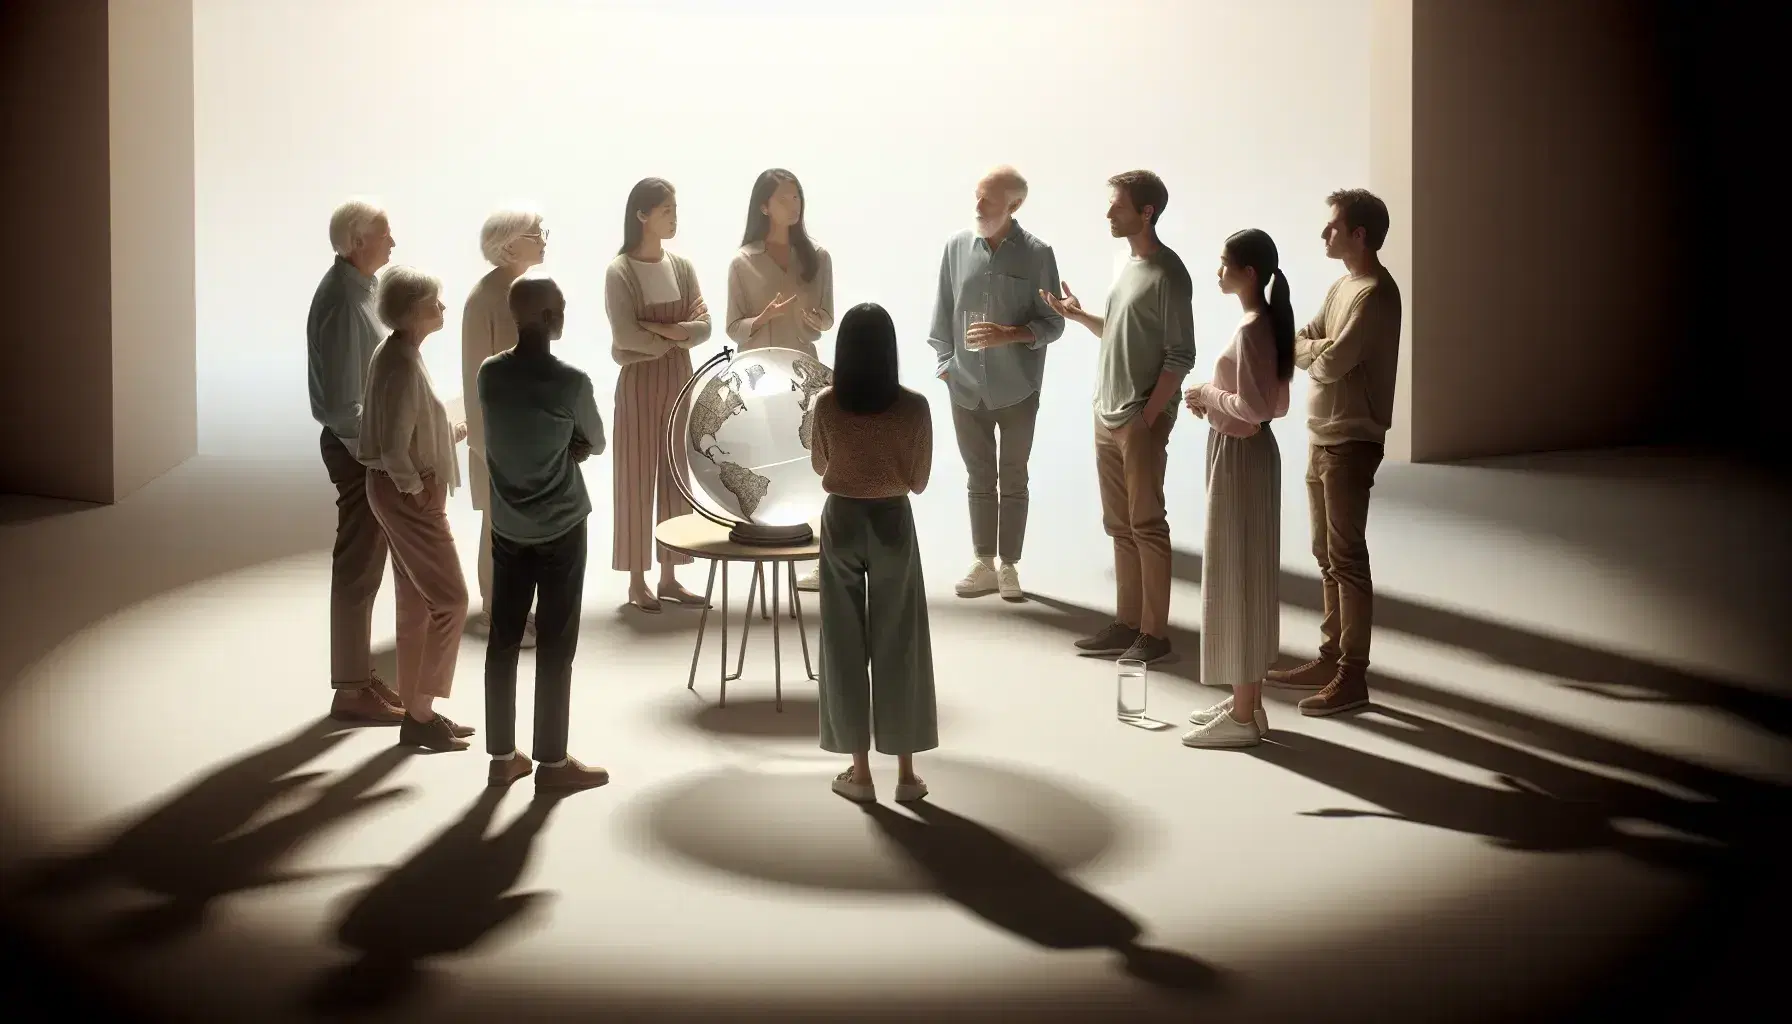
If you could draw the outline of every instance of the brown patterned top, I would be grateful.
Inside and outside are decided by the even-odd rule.
[[[930,477],[932,450],[932,418],[927,398],[904,387],[896,401],[884,412],[868,415],[851,415],[841,409],[830,386],[815,398],[812,462],[828,494],[851,498],[880,499],[923,493]]]

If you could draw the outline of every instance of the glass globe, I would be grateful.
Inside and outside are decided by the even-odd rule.
[[[687,414],[682,438],[692,477],[707,503],[691,494],[693,507],[712,521],[729,525],[736,542],[768,544],[805,544],[814,537],[809,523],[819,515],[826,497],[811,461],[813,403],[817,394],[832,383],[831,370],[814,358],[793,349],[763,348],[731,355],[727,350],[699,369],[685,388]]]

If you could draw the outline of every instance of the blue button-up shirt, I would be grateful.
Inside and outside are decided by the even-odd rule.
[[[376,278],[363,273],[340,255],[318,285],[309,310],[307,328],[309,395],[313,418],[343,441],[351,453],[358,452],[364,386],[372,354],[384,335],[376,312]]]
[[[1041,289],[1057,294],[1061,285],[1052,248],[1021,228],[1017,220],[996,249],[969,229],[950,239],[943,255],[929,341],[937,356],[936,374],[946,372],[950,397],[959,407],[1001,409],[1026,400],[1041,389],[1047,346],[1064,333],[1064,318],[1053,313],[1039,296]],[[966,310],[982,313],[989,322],[1009,326],[1027,326],[1035,339],[973,351],[964,346]]]

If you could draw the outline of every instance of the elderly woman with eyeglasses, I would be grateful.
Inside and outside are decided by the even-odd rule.
[[[469,482],[473,507],[482,513],[477,568],[480,611],[473,619],[474,632],[489,636],[493,578],[493,562],[488,470],[486,465],[484,420],[477,397],[477,375],[484,360],[512,349],[517,341],[517,328],[507,303],[510,285],[545,260],[548,231],[539,212],[520,208],[508,208],[492,213],[483,224],[480,241],[483,257],[494,267],[475,284],[465,302],[462,324],[462,371],[467,431]],[[536,646],[533,614],[529,616],[521,645],[527,649]]]

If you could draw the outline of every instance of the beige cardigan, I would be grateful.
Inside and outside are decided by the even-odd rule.
[[[683,306],[678,323],[689,333],[686,341],[674,343],[640,327],[636,321],[646,318],[647,308],[643,301],[641,285],[626,254],[619,254],[608,266],[605,277],[605,306],[612,333],[612,356],[617,364],[623,366],[659,358],[675,348],[690,349],[708,340],[711,332],[711,321],[707,310],[699,316],[691,315],[702,294],[690,261],[670,252],[665,252],[663,258],[671,262]]]
[[[462,375],[469,450],[469,484],[473,508],[486,510],[489,481],[484,461],[483,411],[477,396],[477,374],[484,360],[515,347],[518,332],[508,306],[508,291],[513,277],[507,269],[499,267],[487,273],[469,293],[463,311],[462,340]]]
[[[364,395],[359,456],[364,463],[388,475],[401,493],[418,494],[424,490],[423,478],[432,476],[445,483],[451,496],[461,484],[452,428],[415,345],[389,337],[376,348],[370,362]]]

